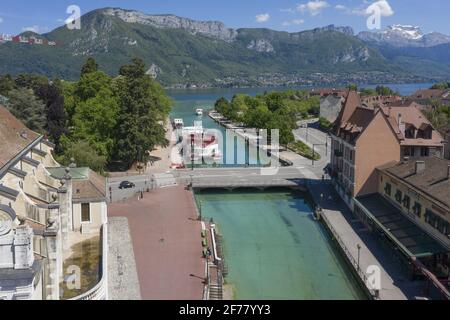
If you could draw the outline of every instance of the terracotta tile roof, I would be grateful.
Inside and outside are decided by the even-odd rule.
[[[396,134],[402,145],[431,146],[438,146],[442,145],[443,138],[439,132],[433,128],[432,124],[428,120],[423,114],[419,105],[413,102],[414,103],[403,105],[391,105],[381,108],[386,116],[390,125]],[[425,139],[417,137],[413,138],[407,138],[402,127],[402,123],[407,127],[414,127],[415,129],[424,130],[430,128],[431,132],[431,139]]]
[[[0,142],[1,140],[0,149],[0,169],[2,167],[38,138],[40,137],[38,134],[30,130],[21,122],[10,113],[4,106],[0,106]]]
[[[412,98],[417,99],[437,99],[448,98],[450,95],[450,90],[442,89],[427,89],[425,90],[419,90],[415,92],[411,95]]]
[[[421,112],[425,107],[413,101],[396,100],[390,103],[381,105],[380,107],[368,107],[363,105],[358,95],[355,91],[350,91],[347,97],[345,104],[340,113],[334,127],[334,131],[335,135],[340,135],[343,131],[348,134],[351,134],[351,139],[353,143],[370,123],[379,110],[381,110],[401,145],[410,146],[420,146],[439,147],[443,145],[443,137],[432,125]],[[426,139],[417,134],[430,129],[431,135],[431,139]],[[414,138],[407,137],[405,129],[414,127]]]
[[[336,121],[334,130],[337,135],[339,132],[339,128],[340,128],[342,124],[346,124],[350,118],[357,107],[361,106],[361,102],[358,93],[355,91],[349,91],[345,99],[345,101]]]
[[[411,158],[407,161],[405,161],[389,166],[380,167],[379,170],[387,172],[406,182],[440,202],[450,209],[450,179],[449,175],[450,165],[450,160],[447,160],[436,157],[420,157],[418,158]],[[419,173],[416,173],[416,161],[423,161],[425,164],[425,170]]]
[[[333,95],[344,97],[347,95],[348,89],[338,88],[339,89],[333,88],[323,88],[319,89],[312,89],[310,92],[311,95],[317,95],[322,97],[326,96]]]
[[[90,169],[85,167],[79,168],[70,168],[70,174],[72,178],[73,193],[72,198],[74,201],[89,200],[104,200],[106,196],[106,179],[102,176]],[[55,179],[63,179],[66,174],[66,168],[62,167],[55,168],[47,168],[47,169]]]

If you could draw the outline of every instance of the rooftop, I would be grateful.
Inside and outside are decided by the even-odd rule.
[[[13,159],[22,151],[35,141],[35,140],[41,136],[31,130],[30,130],[20,121],[9,112],[5,107],[0,105],[0,141],[3,141],[0,145],[0,168],[4,167],[9,161]]]
[[[401,213],[401,211],[388,202],[381,194],[374,194],[365,196],[359,197],[358,196],[357,201],[364,206],[364,207],[376,221],[375,222],[380,225],[408,256],[420,258],[440,253],[448,252],[449,251]]]
[[[384,171],[406,182],[417,189],[437,200],[444,205],[450,210],[450,160],[447,160],[436,157],[420,157],[416,158],[411,158],[407,161],[400,162],[396,164],[389,164],[378,169]],[[421,170],[417,170],[416,166],[418,162],[424,164]]]
[[[85,199],[96,200],[94,199],[103,200],[106,196],[106,181],[104,177],[98,174],[92,170],[88,168],[83,167],[81,168],[70,168],[70,174],[72,179],[73,191],[73,199],[76,203],[77,200],[87,200]],[[46,168],[51,174],[53,178],[60,180],[64,178],[66,174],[66,168],[62,167],[55,168]]]

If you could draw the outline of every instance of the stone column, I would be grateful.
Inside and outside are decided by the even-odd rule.
[[[60,295],[59,284],[62,277],[61,271],[62,267],[61,245],[61,241],[58,223],[56,217],[50,217],[48,220],[47,227],[44,233],[44,237],[46,242],[47,251],[48,269],[48,277],[44,284],[46,287],[46,295],[45,300],[60,300]]]
[[[70,170],[71,169],[67,168],[65,178],[61,180],[61,186],[58,190],[58,195],[60,208],[59,215],[59,219],[62,242],[62,247],[64,251],[69,249],[70,247],[68,236],[71,229],[72,223],[72,183],[70,174]]]
[[[32,267],[34,262],[33,234],[33,230],[28,225],[22,224],[16,229],[16,232],[14,238],[14,269],[28,269]]]

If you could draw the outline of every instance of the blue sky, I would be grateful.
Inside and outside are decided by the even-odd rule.
[[[237,28],[246,27],[262,27],[293,32],[331,24],[351,26],[357,31],[367,30],[366,23],[367,17],[364,13],[365,9],[374,3],[381,3],[382,15],[382,26],[394,24],[405,24],[418,25],[426,32],[436,31],[450,34],[450,25],[448,21],[448,14],[450,10],[450,1],[446,0],[296,0],[128,0],[69,0],[44,0],[34,1],[15,0],[4,2],[0,8],[0,33],[17,34],[28,28],[41,33],[50,31],[61,24],[68,16],[65,9],[70,5],[75,4],[79,6],[83,14],[95,8],[108,7],[119,7],[138,10],[148,13],[171,13],[181,16],[201,20],[218,20],[223,22],[229,27]]]

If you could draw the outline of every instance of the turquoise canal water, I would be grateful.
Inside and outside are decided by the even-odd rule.
[[[221,165],[234,166],[241,166],[247,164],[262,164],[254,147],[245,151],[245,159],[238,161],[238,142],[244,147],[245,144],[242,138],[238,137],[232,154],[227,152],[225,129],[213,121],[207,114],[208,111],[213,109],[215,103],[219,98],[224,97],[230,100],[236,94],[240,93],[252,95],[262,94],[267,91],[284,91],[290,89],[312,89],[307,87],[293,87],[291,88],[284,87],[280,88],[254,88],[232,89],[217,89],[195,90],[168,90],[168,94],[172,97],[175,102],[171,114],[171,119],[182,118],[186,126],[192,126],[195,121],[202,120],[204,129],[215,129],[220,131],[224,138],[223,143],[220,148],[223,155],[223,160]],[[384,84],[403,95],[409,95],[419,89],[428,88],[433,84],[425,83],[418,84]],[[205,112],[203,117],[196,116],[195,112],[197,108],[203,108]],[[368,87],[373,88],[377,85],[362,85],[361,88]],[[263,162],[263,164],[268,164],[268,161]]]
[[[235,192],[211,190],[196,192],[196,199],[202,212],[202,216],[208,219],[213,218],[217,224],[223,237],[224,254],[229,270],[226,280],[234,289],[234,298],[239,299],[255,299],[332,300],[343,300],[366,299],[356,282],[342,257],[332,242],[326,230],[312,218],[312,211],[306,200],[304,194],[286,189],[273,189],[265,192],[243,189]]]

